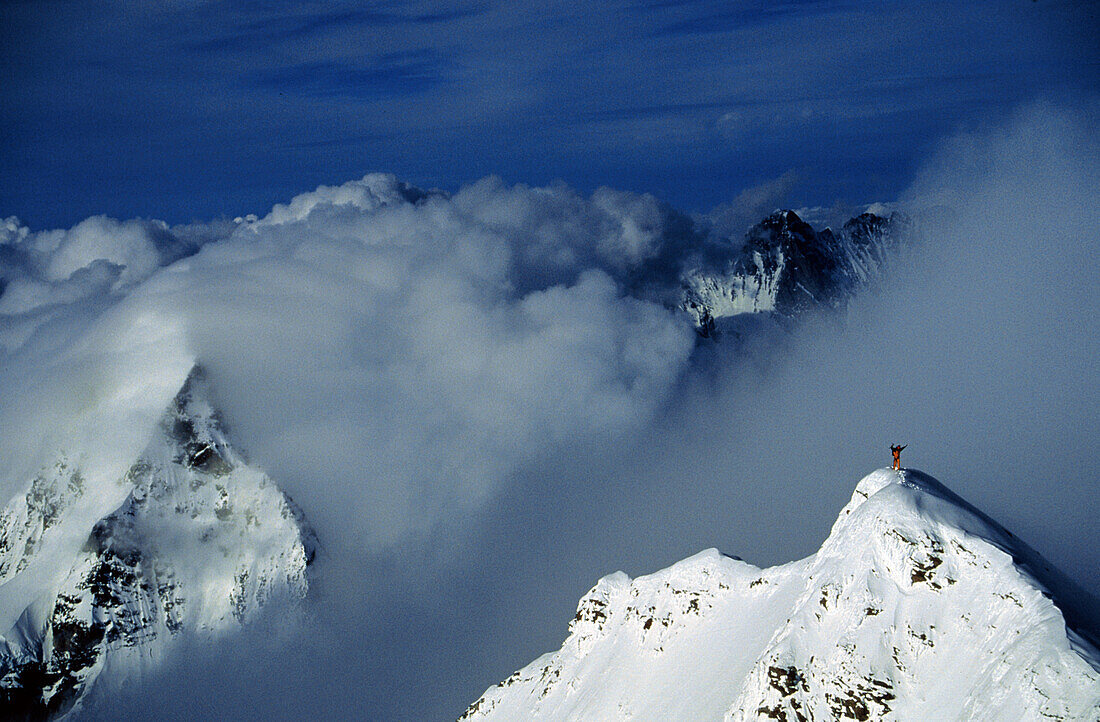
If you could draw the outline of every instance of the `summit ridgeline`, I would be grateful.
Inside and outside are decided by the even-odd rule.
[[[1100,720],[1100,654],[1096,641],[1097,603],[1005,529],[931,477],[916,470],[881,469],[862,479],[818,552],[804,560],[764,569],[709,549],[656,573],[631,580],[622,571],[603,578],[581,601],[561,650],[544,655],[486,692],[462,715],[464,720],[612,719],[717,721],[778,720]]]

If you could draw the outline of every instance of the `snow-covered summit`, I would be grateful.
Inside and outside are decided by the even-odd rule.
[[[124,679],[157,662],[182,631],[207,633],[230,629],[253,617],[262,605],[279,598],[298,599],[307,592],[306,567],[314,555],[315,539],[294,503],[262,472],[249,466],[232,444],[210,401],[210,392],[201,369],[195,367],[165,412],[145,449],[120,479],[86,474],[79,458],[60,457],[52,466],[43,469],[0,515],[0,710],[4,718],[43,719],[72,711],[98,678]]]
[[[710,549],[657,573],[632,580],[620,572],[604,578],[582,599],[562,649],[539,658],[487,692],[468,709],[463,719],[528,720],[820,720],[825,719],[1100,720],[1100,654],[1095,643],[1096,603],[1046,564],[1035,552],[933,478],[918,471],[882,469],[862,478],[818,553],[803,560],[765,570]]]

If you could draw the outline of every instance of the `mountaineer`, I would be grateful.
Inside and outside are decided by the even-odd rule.
[[[901,470],[900,461],[900,455],[902,450],[906,448],[907,445],[892,445],[890,448],[893,454],[893,470]]]

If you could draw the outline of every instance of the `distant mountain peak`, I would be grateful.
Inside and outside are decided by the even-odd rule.
[[[1100,718],[1100,655],[1085,626],[1067,627],[1066,618],[1090,622],[1091,601],[1015,537],[928,475],[915,471],[882,469],[861,480],[818,553],[806,559],[765,570],[710,549],[657,573],[632,580],[620,572],[604,578],[582,599],[562,649],[543,656],[487,692],[466,711],[464,719],[585,719],[748,720],[876,719],[1091,720]]]
[[[891,256],[908,232],[908,220],[896,213],[885,218],[867,212],[848,221],[838,234],[827,228],[817,231],[791,210],[780,210],[771,214],[749,229],[740,248],[732,252],[725,265],[701,267],[687,270],[682,280],[683,288],[680,307],[692,317],[702,336],[712,335],[725,320],[747,314],[772,314],[781,318],[794,318],[812,309],[841,307],[858,291],[878,281],[886,271]]]

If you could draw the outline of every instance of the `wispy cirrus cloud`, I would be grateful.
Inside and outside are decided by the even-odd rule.
[[[410,33],[416,33],[418,29],[476,16],[486,11],[482,5],[473,3],[466,6],[430,5],[410,3],[405,6],[368,7],[338,3],[319,5],[306,4],[289,11],[285,9],[262,11],[244,16],[228,30],[219,30],[210,37],[182,40],[182,46],[193,51],[241,51],[270,50],[277,44],[310,41],[327,34],[385,30],[401,28]]]
[[[682,11],[675,14],[683,16],[660,25],[653,30],[654,36],[686,36],[740,31],[764,25],[778,23],[789,18],[817,17],[860,7],[860,2],[834,2],[827,0],[799,0],[772,3],[749,0],[738,0],[734,2],[716,2],[712,0],[657,0],[656,2],[642,3],[640,8],[650,11],[656,9]]]
[[[375,99],[424,93],[453,79],[453,65],[449,60],[430,50],[417,50],[355,59],[339,60],[313,61],[253,71],[242,82],[282,92],[310,96],[335,96],[359,99]]]

